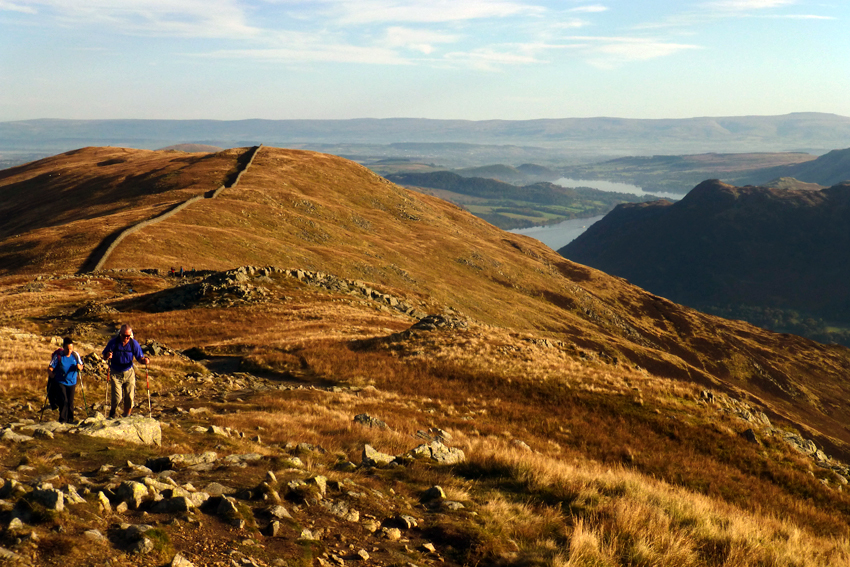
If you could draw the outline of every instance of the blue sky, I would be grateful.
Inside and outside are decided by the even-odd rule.
[[[846,0],[613,0],[607,1],[447,0],[0,0],[0,121],[40,118],[154,118],[187,119],[412,117],[473,119],[515,119],[608,116],[635,118],[671,118],[818,111],[850,116],[850,3]]]

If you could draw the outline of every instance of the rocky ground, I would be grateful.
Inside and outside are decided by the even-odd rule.
[[[465,458],[462,451],[449,447],[451,437],[446,431],[421,432],[404,455],[388,455],[364,445],[361,462],[355,463],[317,446],[295,440],[282,444],[265,444],[262,430],[240,431],[208,424],[211,414],[245,403],[259,392],[311,390],[302,386],[240,374],[187,375],[180,389],[151,397],[151,411],[140,387],[133,418],[105,421],[100,400],[88,407],[91,416],[75,424],[59,424],[49,408],[41,422],[39,407],[31,401],[16,401],[1,409],[3,424],[0,449],[6,472],[0,480],[1,561],[27,565],[131,565],[214,565],[228,566],[273,565],[423,565],[450,562],[455,543],[441,525],[476,515],[469,503],[449,500],[440,486],[399,487],[395,480],[401,470],[447,469]],[[387,427],[379,418],[363,414],[351,417],[358,428],[380,431]],[[162,438],[197,448],[199,452],[162,454]],[[90,396],[103,390],[102,383],[89,381]]]

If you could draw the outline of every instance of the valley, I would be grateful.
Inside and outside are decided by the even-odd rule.
[[[701,313],[590,267],[569,261],[533,239],[505,232],[442,199],[401,187],[353,162],[333,155],[265,146],[210,153],[84,148],[0,172],[0,213],[13,220],[0,228],[0,393],[2,400],[0,547],[5,558],[35,565],[175,565],[179,556],[196,565],[542,565],[839,565],[850,559],[848,389],[850,350]],[[73,335],[90,366],[84,377],[93,428],[101,421],[104,370],[95,353],[127,321],[153,357],[150,367],[151,405],[137,382],[137,423],[161,428],[159,445],[89,437],[84,426],[58,427],[40,419],[45,363],[60,336]],[[93,271],[86,266],[111,235],[137,225]],[[191,204],[155,223],[142,223],[191,200]]]

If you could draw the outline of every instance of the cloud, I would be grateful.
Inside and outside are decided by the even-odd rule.
[[[669,42],[651,38],[625,37],[575,36],[567,39],[574,42],[573,46],[583,53],[589,63],[597,67],[611,69],[628,62],[643,61],[673,55],[681,51],[701,49],[698,45]]]
[[[746,11],[768,9],[791,5],[796,3],[796,0],[719,0],[706,3],[705,5],[712,8],[716,8],[724,10],[741,11]]]
[[[588,5],[574,8],[567,10],[568,12],[581,13],[595,13],[604,12],[608,10],[607,6],[597,5]]]
[[[163,36],[198,37],[243,37],[258,34],[260,30],[247,24],[245,13],[237,0],[122,0],[118,2],[111,0],[19,0],[14,6],[26,8],[27,12],[44,17],[53,16],[65,25],[84,26],[107,26],[112,30],[131,35],[136,34]]]
[[[523,65],[539,63],[543,62],[525,49],[511,51],[505,50],[498,50],[493,48],[487,47],[464,52],[452,52],[445,55],[444,60],[451,63],[457,63],[480,70],[489,71],[495,71],[500,69],[506,65]]]
[[[389,47],[398,47],[418,51],[424,54],[432,54],[435,50],[433,44],[458,42],[459,37],[457,35],[405,27],[393,26],[386,30],[385,44]]]
[[[0,0],[0,11],[11,11],[23,13],[34,14],[38,12],[35,9],[29,6],[26,6],[21,3],[17,3],[4,0]]]
[[[377,47],[365,47],[348,44],[336,44],[334,45],[295,45],[287,47],[259,49],[223,50],[216,51],[200,56],[206,58],[249,59],[293,64],[322,62],[327,63],[348,63],[382,65],[410,65],[412,61],[401,56],[393,50]]]
[[[315,6],[323,6],[325,16],[342,24],[351,25],[373,23],[440,23],[497,18],[517,17],[523,15],[542,15],[546,10],[542,7],[525,3],[505,0],[328,0],[319,0]]]

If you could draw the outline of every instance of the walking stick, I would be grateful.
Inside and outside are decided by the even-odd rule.
[[[79,373],[79,375],[80,383],[84,401],[84,407],[86,412],[86,416],[89,417],[89,412],[87,404],[84,386],[83,381],[83,373],[82,369]]]
[[[108,405],[109,399],[109,395],[111,375],[111,367],[107,365],[107,376],[106,381],[105,396],[104,411],[107,412]]]
[[[146,373],[146,383],[149,405],[149,417],[152,417],[151,401],[150,392],[149,382],[148,371],[148,365],[149,364],[145,363]]]
[[[42,422],[44,410],[46,409],[49,397],[50,384],[51,382],[49,378],[48,377],[46,392],[45,400],[43,404],[42,409],[40,413],[39,422],[40,423]]]

